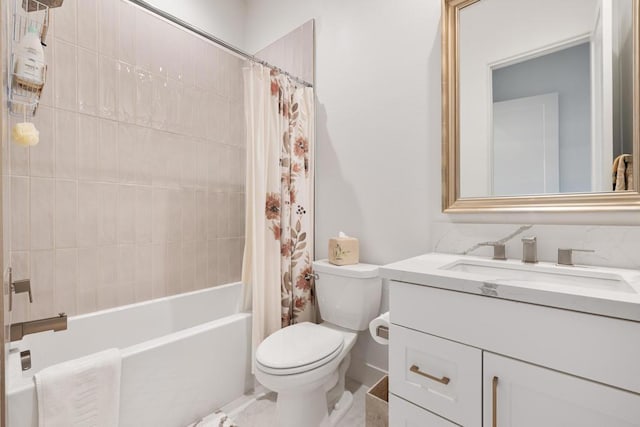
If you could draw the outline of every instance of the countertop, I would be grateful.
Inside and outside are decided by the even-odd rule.
[[[522,269],[524,264],[519,260],[492,261],[489,258],[451,254],[431,253],[385,265],[380,268],[380,276],[386,279],[489,297],[529,303],[640,322],[640,271],[635,270],[587,266],[560,266],[553,263],[543,262],[526,266],[529,268],[553,272],[560,275],[575,276],[599,275],[604,276],[614,276],[625,281],[630,286],[626,292],[585,286],[578,284],[559,284],[541,280],[532,281],[501,278],[497,275],[449,270],[445,268],[457,262],[489,262],[509,268]]]

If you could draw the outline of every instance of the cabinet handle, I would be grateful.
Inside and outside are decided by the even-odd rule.
[[[497,427],[497,390],[498,382],[499,380],[497,376],[494,376],[492,380],[492,427]]]
[[[410,367],[410,371],[434,381],[447,385],[450,381],[450,378],[443,376],[442,378],[438,378],[427,373],[421,371],[419,367],[417,365],[413,365]]]

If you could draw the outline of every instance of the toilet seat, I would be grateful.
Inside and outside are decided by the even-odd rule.
[[[308,322],[303,322],[280,330],[271,335],[260,344],[256,352],[256,365],[262,372],[274,375],[291,375],[306,372],[328,363],[340,354],[344,346],[344,335],[336,330]]]

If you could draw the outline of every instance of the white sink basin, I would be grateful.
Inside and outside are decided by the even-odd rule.
[[[536,284],[569,286],[627,293],[636,293],[635,289],[621,276],[614,273],[599,271],[592,271],[588,268],[569,266],[563,266],[528,264],[520,264],[511,262],[497,261],[469,260],[465,259],[440,267],[440,269],[480,275],[494,283],[507,283],[516,285],[535,286]]]

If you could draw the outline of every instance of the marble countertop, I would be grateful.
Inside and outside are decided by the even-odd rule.
[[[534,265],[525,265],[519,260],[493,261],[489,258],[473,256],[435,253],[431,253],[389,264],[380,268],[381,277],[391,280],[509,300],[529,303],[640,322],[640,271],[636,270],[602,267],[580,266],[559,266],[553,263],[541,262]],[[625,282],[624,290],[616,290],[599,287],[582,286],[578,283],[566,284],[552,283],[552,280],[537,280],[533,281],[504,278],[490,272],[474,273],[445,269],[453,264],[461,261],[475,263],[493,264],[516,270],[530,268],[545,274],[549,272],[562,276],[577,276],[614,277]]]

